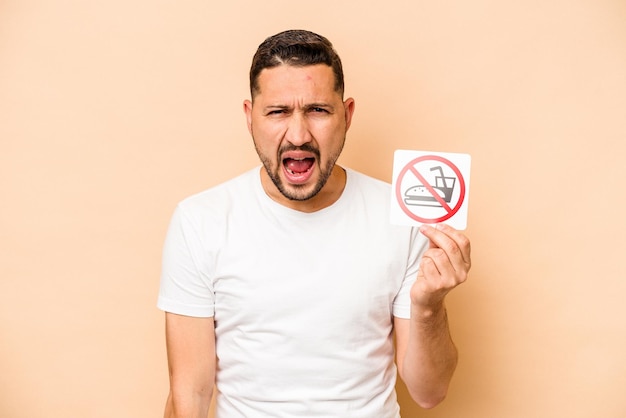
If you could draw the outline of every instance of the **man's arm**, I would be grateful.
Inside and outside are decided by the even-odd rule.
[[[396,338],[397,362],[399,373],[413,399],[423,408],[432,408],[444,399],[457,363],[457,351],[450,335],[445,305],[445,297],[449,291],[466,280],[471,265],[469,240],[461,233],[446,225],[437,225],[436,227],[422,226],[421,231],[430,241],[430,247],[424,254],[421,261],[417,279],[411,290],[411,319],[395,318],[394,323]]]
[[[170,390],[165,409],[164,418],[206,418],[209,410],[215,379],[216,358],[215,353],[215,331],[213,318],[198,318],[166,313],[166,340],[170,381]]]

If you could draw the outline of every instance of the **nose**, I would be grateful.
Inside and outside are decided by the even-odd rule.
[[[286,140],[295,146],[301,146],[311,141],[312,140],[312,136],[310,132],[309,125],[305,115],[300,112],[294,112],[290,118],[285,137]]]

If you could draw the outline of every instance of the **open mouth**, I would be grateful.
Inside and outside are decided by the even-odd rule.
[[[295,158],[288,158],[283,158],[283,166],[285,175],[290,183],[299,184],[305,183],[310,177],[312,175],[315,162],[315,158],[311,157]]]

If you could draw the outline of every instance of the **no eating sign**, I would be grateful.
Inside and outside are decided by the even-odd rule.
[[[417,225],[424,224],[445,223],[459,230],[465,229],[467,225],[467,213],[469,193],[469,181],[471,158],[468,154],[447,153],[401,150],[397,150],[394,155],[394,162],[391,203],[390,219],[392,223],[402,225]]]

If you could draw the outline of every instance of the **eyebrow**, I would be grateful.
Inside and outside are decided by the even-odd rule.
[[[323,103],[309,103],[305,104],[302,108],[308,110],[314,108],[322,108],[332,110],[334,110],[334,106],[328,103]],[[263,108],[266,110],[289,110],[293,109],[293,106],[287,105],[274,104],[276,105],[268,105]]]

